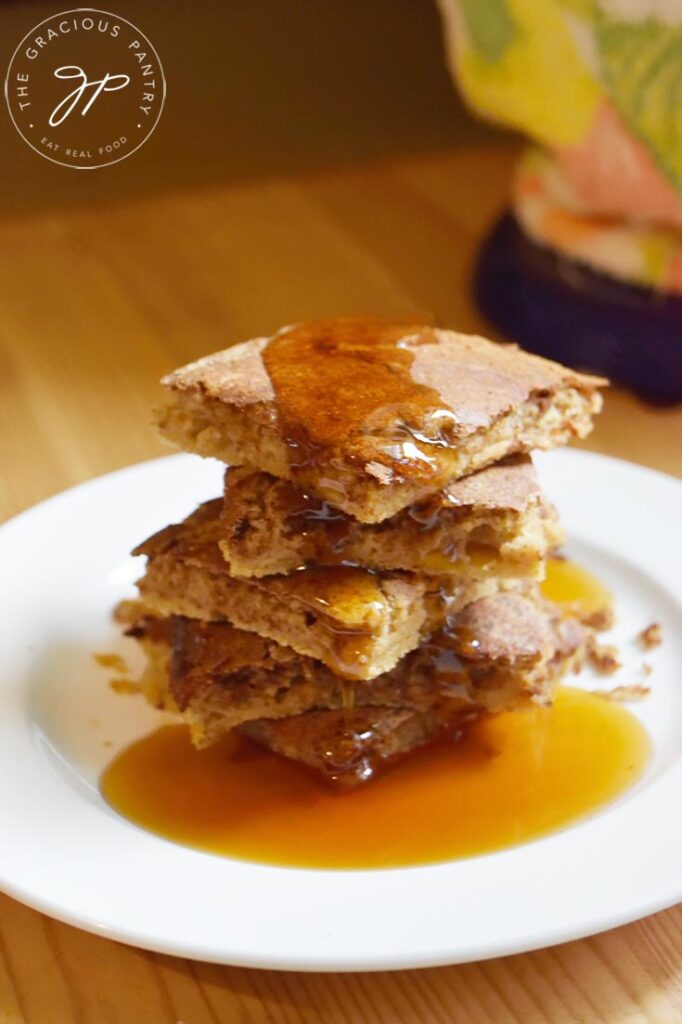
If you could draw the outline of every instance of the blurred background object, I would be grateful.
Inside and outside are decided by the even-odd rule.
[[[512,190],[512,218],[505,217],[485,244],[477,272],[477,295],[484,312],[502,331],[535,351],[602,371],[651,399],[675,402],[682,396],[682,5],[670,0],[440,0],[453,75],[474,109],[484,117],[521,131],[535,142],[517,165]]]

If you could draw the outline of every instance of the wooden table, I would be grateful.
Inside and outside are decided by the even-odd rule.
[[[90,477],[163,452],[147,423],[160,374],[209,350],[299,319],[362,312],[389,314],[429,311],[444,325],[486,331],[469,300],[467,282],[476,242],[502,204],[514,149],[497,145],[397,160],[369,167],[171,195],[125,204],[36,214],[0,221],[0,517],[7,517],[57,491]],[[596,937],[525,955],[458,967],[374,975],[281,974],[206,965],[140,951],[66,927],[0,896],[0,1024],[130,1024],[234,1022],[280,1024],[376,1024],[394,1022],[497,1024],[677,1024],[682,1021],[682,911],[679,907]],[[626,394],[613,392],[588,446],[674,473],[682,474],[682,411],[648,409]]]

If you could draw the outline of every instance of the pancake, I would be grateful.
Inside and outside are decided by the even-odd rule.
[[[162,379],[170,398],[156,416],[160,432],[178,447],[236,465],[247,465],[298,485],[364,523],[377,523],[434,494],[453,481],[515,453],[552,448],[587,434],[602,403],[598,390],[607,381],[574,371],[511,346],[414,322],[368,319],[342,319],[300,324],[286,328],[270,338],[255,338],[181,368]]]
[[[452,611],[503,586],[518,587],[519,581],[482,580],[474,581],[396,572],[378,573],[355,567],[313,567],[293,574],[249,579],[231,577],[219,547],[222,502],[218,499],[204,504],[181,523],[167,527],[137,547],[133,553],[147,556],[147,570],[137,584],[143,602],[162,615],[176,614],[207,621],[224,619],[234,625],[293,648],[296,652],[323,661],[334,673],[350,679],[370,679],[390,669],[409,651],[417,647],[426,632],[433,632]]]
[[[225,533],[218,543],[233,576],[254,577],[293,572],[306,566],[352,564],[376,570],[407,570],[432,574],[448,574],[475,579],[496,576],[543,579],[546,554],[564,540],[554,507],[543,498],[531,460],[523,455],[487,468],[451,484],[426,501],[405,509],[379,524],[362,524],[336,507],[289,482],[261,472],[237,467],[226,471],[222,522]]]
[[[251,720],[295,717],[310,711],[378,707],[429,712],[447,721],[456,711],[505,711],[528,703],[549,704],[558,679],[570,668],[581,664],[587,632],[572,619],[563,618],[556,607],[541,599],[510,593],[483,598],[469,605],[390,671],[372,680],[350,683],[329,670],[325,665],[274,642],[222,622],[203,622],[180,616],[160,617],[138,604],[128,609],[128,633],[140,643],[148,659],[142,683],[146,698],[156,706],[181,712],[191,728],[194,744],[201,747],[214,743],[222,734]]]

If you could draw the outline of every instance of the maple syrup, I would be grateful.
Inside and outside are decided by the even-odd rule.
[[[308,468],[325,465],[334,476],[323,484],[333,491],[344,491],[344,468],[336,459],[350,444],[362,460],[362,437],[379,441],[379,449],[373,453],[402,478],[430,478],[439,468],[428,452],[430,446],[449,447],[458,424],[454,411],[445,405],[439,391],[415,379],[413,346],[435,342],[435,330],[422,322],[352,318],[301,324],[281,330],[270,339],[262,354],[275,394],[279,430],[288,448],[290,469],[293,479],[305,478]]]
[[[552,557],[547,560],[546,577],[541,586],[543,595],[566,611],[574,614],[583,619],[610,618],[613,601],[612,595],[599,579],[577,563],[564,558]]]
[[[322,868],[382,868],[431,863],[498,850],[545,835],[584,817],[621,795],[640,776],[649,755],[649,740],[640,723],[622,705],[579,690],[561,688],[552,709],[534,708],[481,718],[457,741],[444,741],[417,751],[376,781],[351,792],[334,792],[302,766],[279,757],[241,737],[231,735],[203,752],[192,748],[186,726],[165,726],[126,749],[106,769],[100,782],[104,798],[124,816],[156,834],[199,849],[261,863]]]

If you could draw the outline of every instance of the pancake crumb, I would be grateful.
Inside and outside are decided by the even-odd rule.
[[[613,610],[609,605],[590,612],[581,614],[578,616],[583,624],[598,632],[604,632],[611,628],[614,624],[615,618]]]
[[[646,698],[650,693],[650,688],[639,684],[625,685],[617,686],[610,690],[592,690],[594,694],[604,699],[623,703],[640,701]]]
[[[131,695],[139,693],[142,689],[138,683],[126,678],[112,678],[109,682],[109,686],[114,693],[125,695]]]
[[[661,624],[654,622],[644,629],[637,637],[638,642],[647,650],[652,649],[660,645],[663,639]]]
[[[622,668],[622,663],[619,659],[619,653],[617,647],[613,645],[600,644],[594,635],[589,635],[587,643],[587,656],[589,662],[599,674],[605,675],[609,675],[613,674]]]
[[[92,654],[93,658],[98,665],[105,668],[110,668],[118,672],[123,673],[127,671],[127,666],[124,659],[118,654],[106,652]]]

